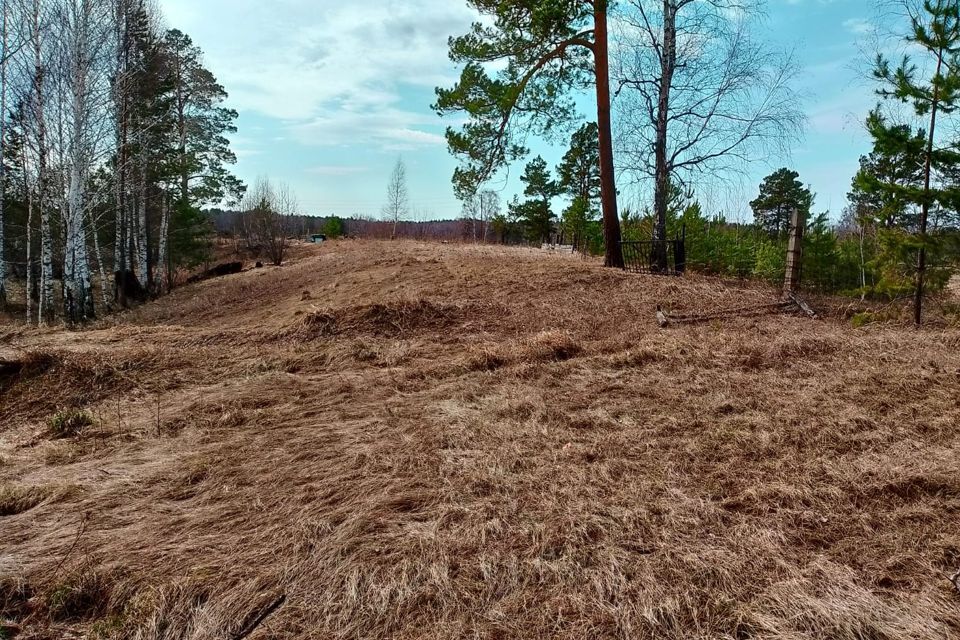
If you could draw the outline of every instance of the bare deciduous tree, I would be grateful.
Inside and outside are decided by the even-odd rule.
[[[394,167],[387,190],[387,202],[383,209],[383,218],[393,223],[392,239],[396,238],[398,225],[409,213],[409,195],[407,186],[406,169],[403,159],[399,158]]]
[[[478,220],[480,216],[480,197],[478,193],[463,200],[461,218],[463,222],[464,238],[468,236],[475,242],[478,240]]]
[[[111,34],[111,7],[108,0],[69,0],[60,4],[54,15],[59,44],[57,74],[63,88],[58,94],[65,103],[57,130],[65,132],[58,139],[61,173],[63,225],[65,238],[63,287],[64,316],[71,321],[77,322],[94,317],[94,300],[87,246],[88,217],[85,212],[91,201],[88,186],[90,170],[102,162],[110,126],[108,105],[110,100],[109,49]]]
[[[288,186],[282,183],[275,186],[266,178],[260,178],[245,196],[243,208],[243,232],[248,248],[255,252],[263,252],[276,267],[282,265],[289,243],[288,237],[293,229],[295,215],[297,215],[299,205],[295,196]]]
[[[6,266],[4,226],[4,210],[6,187],[6,178],[4,158],[4,146],[6,139],[8,63],[11,57],[10,14],[8,3],[4,0],[0,0],[0,48],[0,102],[0,310],[5,309],[7,300],[6,293],[6,285],[7,271]]]
[[[790,86],[797,69],[791,53],[779,51],[752,37],[762,6],[752,0],[629,0],[623,4],[616,69],[618,88],[620,166],[637,181],[654,180],[656,222],[653,239],[665,240],[667,210],[671,185],[686,183],[691,175],[713,176],[763,157],[764,152],[779,150],[802,133],[803,118],[799,97]]]
[[[482,242],[486,242],[489,229],[490,221],[500,213],[500,199],[499,194],[495,191],[487,189],[480,192],[479,197],[480,237]]]

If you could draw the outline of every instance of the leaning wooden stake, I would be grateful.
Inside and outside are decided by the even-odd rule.
[[[659,327],[664,328],[672,324],[695,323],[726,318],[762,315],[779,311],[790,311],[795,307],[814,319],[819,317],[808,303],[801,299],[797,293],[802,273],[802,247],[805,222],[804,215],[799,209],[795,209],[792,214],[786,273],[783,296],[779,302],[729,309],[723,309],[703,314],[672,314],[658,305],[656,309],[656,317]]]
[[[799,208],[795,208],[792,212],[783,299],[794,304],[811,318],[818,319],[817,315],[810,305],[800,298],[797,292],[801,281],[803,257],[803,237],[805,226],[805,218],[803,213]]]
[[[805,223],[803,212],[799,208],[795,208],[792,215],[791,220],[784,289],[785,298],[795,294],[799,286],[802,272],[802,248]]]

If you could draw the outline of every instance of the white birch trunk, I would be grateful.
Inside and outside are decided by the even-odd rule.
[[[27,275],[25,300],[26,312],[26,320],[29,325],[33,320],[33,295],[34,281],[33,258],[32,246],[33,244],[33,235],[32,231],[34,211],[34,199],[28,185],[27,192],[27,199],[28,211],[26,235],[26,261]]]
[[[38,324],[44,324],[51,322],[54,318],[53,244],[49,209],[44,206],[44,199],[38,196],[37,205],[40,212],[41,228],[41,275],[40,302],[38,310]]]
[[[37,178],[37,194],[36,207],[40,215],[41,249],[41,267],[40,300],[37,318],[39,324],[44,324],[53,319],[54,282],[53,277],[53,247],[49,208],[45,206],[47,146],[44,93],[43,87],[45,79],[44,57],[41,42],[41,0],[34,0],[33,22],[31,26],[31,35],[34,57],[34,88],[33,103],[36,130]]]
[[[76,321],[76,300],[75,273],[76,249],[71,217],[72,206],[69,201],[72,197],[72,192],[65,195],[60,193],[60,213],[64,235],[64,253],[61,286],[62,292],[63,314],[65,320],[72,322]],[[67,188],[72,190],[72,185]]]
[[[6,308],[6,285],[7,271],[6,266],[4,225],[5,225],[4,197],[6,184],[5,166],[3,162],[6,127],[7,69],[8,43],[8,8],[6,0],[0,0],[2,7],[2,18],[0,18],[0,37],[2,37],[2,50],[3,60],[0,60],[0,309]]]
[[[166,196],[164,195],[161,200],[162,213],[158,246],[157,263],[155,277],[158,292],[163,293],[169,288],[169,266],[167,253],[168,251],[168,241],[170,209]]]
[[[111,308],[111,302],[109,296],[110,282],[107,277],[99,237],[98,228],[91,212],[88,212],[89,220],[89,226],[93,240],[94,250],[94,255],[97,265],[103,308],[109,311]]]
[[[89,176],[89,169],[97,155],[100,140],[107,131],[95,125],[97,107],[106,105],[107,93],[102,82],[97,83],[95,65],[103,62],[100,55],[107,38],[107,29],[102,23],[108,13],[101,0],[72,0],[67,12],[69,83],[71,132],[69,146],[69,164],[68,209],[66,225],[70,276],[68,280],[71,299],[70,316],[74,322],[94,318],[95,308],[87,246],[86,211],[88,206],[86,189]]]
[[[138,197],[138,217],[137,221],[138,231],[137,239],[138,259],[138,278],[144,287],[148,286],[150,280],[149,275],[148,233],[147,212],[147,166],[146,151],[141,137],[140,146],[140,151],[138,155],[139,168]]]
[[[127,204],[127,147],[128,125],[127,94],[127,77],[129,53],[128,39],[129,33],[129,11],[126,0],[116,0],[114,20],[115,25],[114,44],[116,48],[115,69],[116,83],[113,94],[115,109],[116,148],[115,189],[115,224],[113,269],[116,285],[122,284],[123,274],[128,268]],[[122,287],[117,287],[114,300],[122,307],[127,305]]]

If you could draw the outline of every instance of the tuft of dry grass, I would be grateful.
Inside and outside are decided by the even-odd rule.
[[[774,302],[774,289],[693,276],[672,280],[618,273],[589,262],[530,250],[395,242],[342,241],[298,250],[292,263],[181,288],[167,298],[80,332],[22,329],[2,339],[18,353],[36,353],[47,365],[19,369],[0,380],[0,487],[65,487],[0,520],[0,612],[27,637],[176,638],[513,638],[920,639],[960,637],[960,599],[949,578],[960,568],[960,492],[955,465],[960,457],[960,332],[944,326],[915,331],[890,322],[853,328],[844,300],[817,299],[824,321],[780,314],[658,329],[653,316],[657,305],[683,314]],[[86,412],[98,425],[77,438],[53,441],[41,436],[52,414],[63,409]]]
[[[348,335],[401,336],[417,331],[453,328],[461,315],[461,310],[451,305],[438,304],[422,299],[400,299],[386,302],[362,305],[339,310],[311,311],[290,329],[282,333],[283,337],[295,337],[306,339]]]
[[[2,484],[0,488],[0,517],[5,517],[17,515],[32,509],[51,496],[51,492],[47,489],[42,487],[26,486],[11,484]]]

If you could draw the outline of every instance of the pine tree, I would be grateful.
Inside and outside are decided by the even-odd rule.
[[[236,163],[236,156],[230,148],[226,135],[237,132],[234,122],[238,116],[236,111],[220,106],[228,98],[227,93],[214,76],[202,63],[202,52],[186,34],[175,29],[167,32],[164,38],[164,50],[167,57],[173,88],[173,108],[177,137],[179,189],[179,207],[197,207],[226,200],[238,201],[243,194],[243,185],[229,171],[227,167]]]
[[[938,120],[955,112],[960,103],[960,5],[955,0],[927,0],[920,8],[910,11],[910,30],[903,40],[913,51],[917,51],[930,75],[922,79],[920,68],[907,56],[895,67],[882,55],[878,55],[873,74],[881,86],[877,93],[883,98],[911,105],[916,116],[926,120],[925,137],[922,146],[907,126],[892,122],[878,110],[871,113],[866,126],[874,141],[875,149],[886,155],[901,154],[922,165],[921,183],[904,185],[894,181],[874,180],[867,185],[870,189],[918,206],[919,212],[914,239],[916,247],[916,263],[914,283],[914,322],[920,326],[927,271],[927,257],[932,242],[928,234],[931,210],[939,206],[951,206],[960,200],[957,187],[952,184],[940,182],[937,177],[960,164],[960,158],[953,140],[938,145]]]
[[[922,150],[926,143],[926,134],[921,128],[914,135],[908,125],[891,126],[890,133],[902,143],[893,148],[884,145],[876,146],[870,154],[860,158],[860,168],[853,180],[848,199],[855,209],[856,215],[860,223],[865,223],[888,229],[898,227],[914,228],[918,220],[914,205],[904,197],[904,189],[916,188],[922,185],[923,175]]]
[[[809,213],[813,203],[813,195],[802,183],[797,172],[785,168],[781,168],[764,179],[760,186],[760,196],[750,203],[758,225],[773,235],[788,234],[790,230],[791,219],[794,209],[798,210],[806,217]]]
[[[608,27],[609,0],[574,2],[567,0],[525,0],[507,3],[500,0],[468,0],[469,5],[490,20],[476,23],[469,34],[449,40],[451,60],[464,65],[459,83],[451,89],[438,88],[436,109],[441,115],[465,111],[471,119],[461,130],[447,129],[449,150],[464,161],[454,174],[455,189],[463,199],[470,196],[502,167],[527,153],[520,141],[527,131],[550,136],[557,128],[571,121],[576,110],[570,93],[591,85],[595,88],[601,173],[601,190],[607,267],[623,267],[612,148],[610,105]],[[507,63],[505,69],[494,79],[487,74],[487,64],[500,61]]]
[[[571,205],[564,211],[562,217],[564,230],[574,244],[581,248],[585,247],[588,226],[595,220],[595,204],[600,194],[601,183],[597,125],[593,123],[587,123],[571,136],[570,145],[557,169],[558,185],[564,194],[572,199]]]
[[[557,169],[558,183],[564,193],[574,199],[579,198],[590,205],[599,198],[601,188],[599,147],[597,146],[598,132],[596,123],[587,123],[572,135],[569,147]]]
[[[522,222],[528,240],[535,242],[545,242],[549,241],[556,219],[552,209],[552,199],[561,194],[560,186],[553,180],[546,162],[542,157],[538,156],[527,164],[521,179],[525,186],[524,193],[528,200],[521,202],[515,199],[511,206],[511,213]]]

